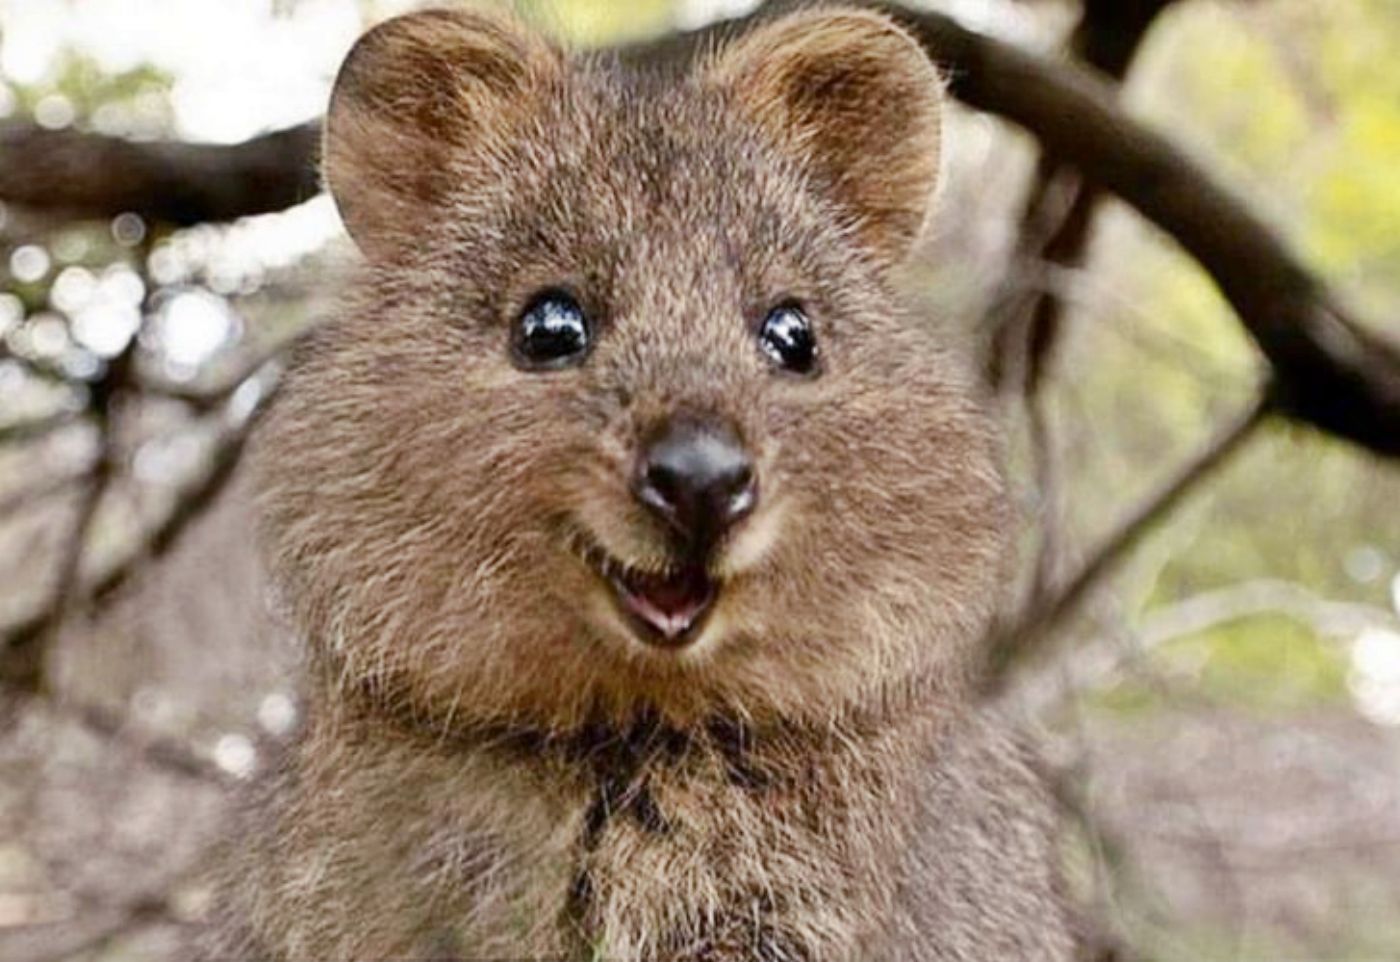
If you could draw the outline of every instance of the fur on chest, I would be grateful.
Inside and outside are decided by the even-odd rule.
[[[568,849],[569,885],[559,919],[573,942],[595,958],[740,959],[781,960],[867,956],[894,909],[896,855],[907,824],[907,793],[899,777],[896,753],[827,737],[815,739],[787,734],[756,741],[740,726],[716,723],[697,737],[644,726],[631,732],[567,747],[563,755],[578,789],[577,832]]]
[[[283,797],[301,797],[290,820],[304,829],[282,838],[267,862],[280,868],[252,888],[278,896],[252,915],[285,957],[538,957],[582,959],[786,960],[878,957],[896,908],[899,866],[914,815],[910,752],[920,733],[881,728],[876,732],[777,732],[757,739],[741,727],[719,723],[684,735],[647,721],[626,732],[596,731],[562,737],[490,733],[465,745],[376,730],[349,758],[333,759]],[[381,775],[399,773],[391,787]]]

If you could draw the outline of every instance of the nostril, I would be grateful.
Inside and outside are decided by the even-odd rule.
[[[668,501],[673,501],[676,491],[676,477],[674,472],[663,465],[652,464],[647,470],[646,477],[647,484],[662,498]]]
[[[756,486],[753,469],[750,465],[744,464],[730,477],[725,508],[728,522],[732,523],[745,515],[753,508],[756,501]]]
[[[668,511],[674,511],[680,499],[680,479],[675,471],[665,464],[652,463],[646,467],[643,479],[643,498],[655,506]]]

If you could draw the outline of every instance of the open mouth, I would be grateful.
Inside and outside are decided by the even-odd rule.
[[[719,587],[701,564],[687,564],[661,572],[649,572],[630,567],[594,545],[583,552],[589,564],[609,586],[615,604],[641,640],[657,647],[682,648],[698,636],[717,596]]]

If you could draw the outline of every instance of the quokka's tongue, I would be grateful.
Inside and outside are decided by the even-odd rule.
[[[630,574],[622,581],[620,594],[628,609],[668,639],[676,638],[691,627],[713,599],[713,585],[701,568],[687,568],[671,576]]]

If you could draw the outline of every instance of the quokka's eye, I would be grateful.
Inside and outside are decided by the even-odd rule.
[[[811,375],[816,371],[818,351],[810,320],[800,306],[792,303],[784,303],[770,310],[758,330],[759,347],[772,363],[784,370],[803,375]]]
[[[515,358],[520,366],[531,369],[553,369],[580,362],[587,352],[591,336],[591,326],[582,308],[572,296],[560,290],[547,290],[535,296],[522,312],[515,326],[512,345]]]

